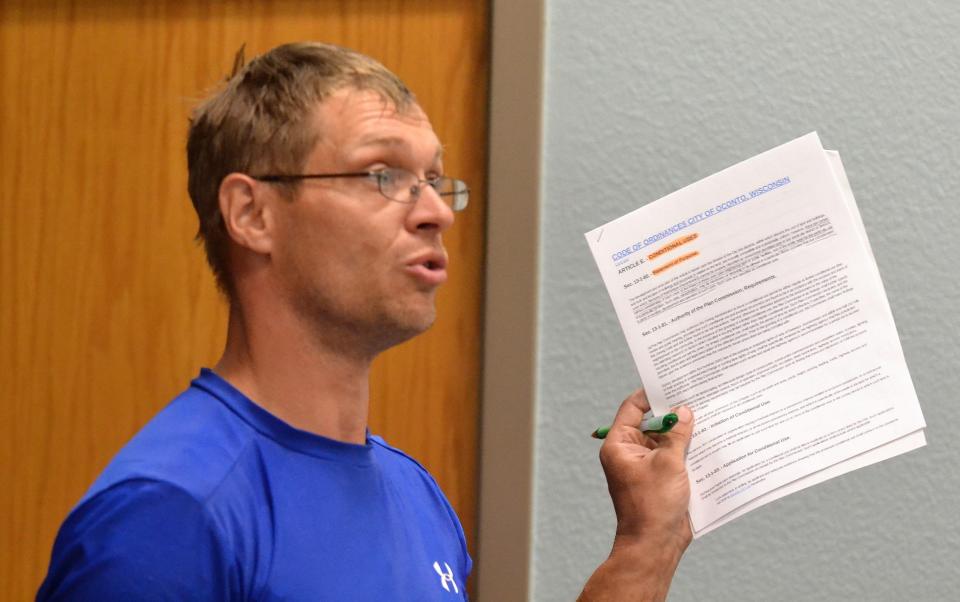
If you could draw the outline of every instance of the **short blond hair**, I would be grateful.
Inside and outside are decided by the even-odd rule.
[[[378,62],[353,50],[322,43],[304,42],[287,44],[275,48],[244,65],[243,48],[237,53],[232,73],[221,87],[195,109],[191,117],[187,143],[188,190],[199,220],[198,238],[203,240],[206,256],[220,289],[232,300],[233,288],[227,262],[228,238],[219,207],[219,187],[224,177],[235,172],[254,174],[277,173],[299,173],[320,135],[310,120],[318,104],[335,92],[346,87],[377,92],[400,112],[417,102],[412,93],[399,78]]]

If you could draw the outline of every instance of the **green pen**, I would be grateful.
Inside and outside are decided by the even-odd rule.
[[[678,416],[674,413],[669,413],[662,416],[644,419],[641,423],[639,429],[644,432],[665,433],[669,432],[678,421]],[[599,439],[604,439],[607,435],[612,427],[602,427],[597,429],[592,433],[592,437]]]

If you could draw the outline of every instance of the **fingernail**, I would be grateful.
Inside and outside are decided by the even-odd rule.
[[[676,413],[678,417],[679,421],[685,423],[691,421],[693,416],[691,411],[687,406],[683,406],[677,409]]]

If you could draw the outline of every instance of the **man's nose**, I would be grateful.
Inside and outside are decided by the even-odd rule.
[[[454,224],[454,212],[447,198],[442,196],[431,186],[424,182],[420,182],[419,192],[408,217],[411,227],[420,230],[437,230],[442,233]]]

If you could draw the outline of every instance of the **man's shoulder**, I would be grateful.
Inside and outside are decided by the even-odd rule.
[[[256,443],[256,431],[214,395],[200,387],[195,380],[189,388],[176,397],[140,430],[115,456],[87,493],[85,499],[127,482],[148,481],[166,483],[202,501],[212,495],[225,479],[243,466],[242,459]]]
[[[370,435],[370,441],[374,448],[375,452],[381,459],[381,463],[392,469],[419,475],[427,479],[431,482],[435,483],[434,479],[427,469],[417,460],[412,456],[406,452],[387,443],[381,436],[375,435]]]
[[[143,479],[130,479],[118,483],[85,499],[71,514],[60,529],[55,543],[47,576],[37,594],[37,600],[110,600],[163,599],[192,600],[229,598],[231,585],[231,565],[235,554],[221,533],[216,521],[190,493],[174,485]]]
[[[370,436],[371,441],[390,479],[399,490],[405,499],[415,500],[414,511],[423,525],[435,535],[441,532],[451,533],[454,547],[462,554],[462,575],[468,575],[472,564],[467,549],[465,534],[456,512],[434,478],[423,465],[409,454],[386,443],[380,436]],[[441,525],[445,525],[451,530],[445,531],[436,529]]]
[[[407,493],[416,496],[420,499],[429,498],[439,507],[443,509],[443,513],[450,517],[460,529],[459,522],[452,507],[433,476],[420,462],[407,453],[388,444],[380,436],[370,436],[375,452],[380,458],[380,464],[384,469],[385,473],[394,477],[394,481]]]
[[[49,572],[37,599],[141,599],[148,590],[160,599],[233,599],[236,591],[252,587],[258,572],[243,573],[236,564],[252,566],[264,546],[269,547],[271,518],[268,489],[262,481],[259,432],[239,415],[223,392],[206,386],[203,373],[190,387],[171,401],[122,448],[62,524],[54,547]]]

